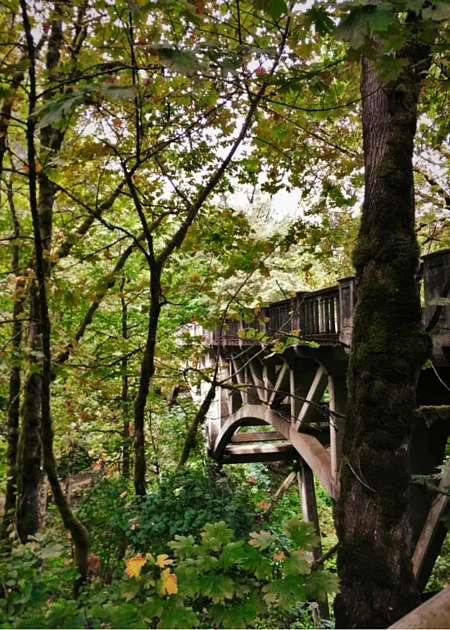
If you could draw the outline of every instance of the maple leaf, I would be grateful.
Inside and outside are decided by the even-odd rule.
[[[147,559],[142,556],[142,554],[137,554],[135,557],[127,560],[125,560],[126,567],[125,572],[129,577],[137,577],[140,575],[142,568],[146,563]]]
[[[161,590],[163,594],[171,595],[177,593],[178,591],[177,578],[175,574],[171,573],[169,568],[162,570],[161,577]]]
[[[286,558],[286,557],[285,553],[281,550],[274,554],[273,559],[278,562]]]
[[[251,540],[249,540],[249,544],[253,546],[262,550],[266,549],[272,545],[273,543],[277,541],[277,535],[272,534],[268,531],[261,530],[259,533],[255,532],[250,533]]]
[[[168,565],[170,565],[174,564],[174,560],[170,558],[167,554],[159,554],[157,557],[155,564],[161,568],[163,569]]]

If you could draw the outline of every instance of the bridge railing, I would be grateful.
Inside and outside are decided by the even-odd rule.
[[[249,329],[265,333],[270,337],[286,333],[294,333],[304,337],[314,337],[326,340],[339,341],[350,346],[353,321],[353,313],[357,298],[357,285],[355,277],[348,277],[339,280],[338,285],[313,292],[297,292],[293,297],[273,303],[254,314],[249,309],[247,317],[226,318],[223,323],[212,332],[205,332],[205,342],[214,345],[251,345],[255,339],[247,338],[238,331]],[[425,301],[424,316],[425,324],[429,321],[436,306],[433,299],[439,296],[450,276],[450,249],[423,256],[423,280]],[[439,338],[439,346],[450,347],[450,306],[446,306],[441,315],[438,326],[434,332],[434,337]]]

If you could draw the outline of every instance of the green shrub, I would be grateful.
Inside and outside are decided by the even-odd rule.
[[[252,532],[247,540],[235,538],[233,530],[224,523],[206,524],[198,537],[177,535],[169,545],[173,555],[153,554],[147,551],[127,557],[123,562],[121,576],[110,584],[98,578],[98,558],[90,558],[91,580],[78,601],[71,601],[68,590],[75,573],[72,564],[65,556],[63,545],[46,545],[42,539],[17,547],[11,557],[0,559],[0,583],[4,585],[1,602],[0,628],[212,628],[245,628],[263,624],[265,618],[298,616],[299,605],[310,599],[322,598],[337,590],[336,576],[324,571],[311,572],[309,552],[317,540],[312,526],[295,519],[287,522],[284,527],[284,540],[269,531]]]

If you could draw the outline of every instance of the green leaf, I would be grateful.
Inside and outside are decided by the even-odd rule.
[[[293,542],[297,548],[302,549],[309,550],[319,543],[319,539],[312,523],[307,523],[298,519],[290,519],[283,527],[283,529],[286,534]]]
[[[244,559],[244,554],[243,547],[245,542],[241,540],[234,542],[228,543],[223,549],[219,557],[219,565],[225,569],[228,569],[235,565],[241,565]]]
[[[328,595],[339,592],[339,579],[337,575],[327,571],[321,570],[319,571],[314,571],[311,576],[306,585],[306,589],[309,595],[320,600],[325,599]]]
[[[310,564],[303,553],[300,551],[298,551],[293,553],[281,563],[281,570],[284,575],[308,575],[310,572]]]
[[[178,606],[165,609],[157,626],[157,628],[192,628],[199,627],[199,620],[197,614],[192,609],[182,606]]]
[[[285,0],[252,0],[252,3],[255,8],[271,16],[273,19],[278,20],[282,15],[287,13],[288,9],[287,4]]]
[[[392,10],[392,5],[389,3],[382,3],[384,4],[377,5],[375,10],[370,15],[369,20],[369,24],[372,31],[376,33],[384,33],[389,30],[390,26],[397,26],[398,24],[397,20]]]
[[[190,76],[201,69],[202,65],[196,55],[191,51],[184,49],[180,49],[176,47],[172,47],[166,44],[152,44],[150,49],[155,49],[163,63],[172,70],[186,76]]]
[[[33,117],[40,118],[36,128],[40,129],[46,127],[61,121],[75,106],[83,102],[85,94],[81,91],[53,102],[44,105],[34,110],[32,114]]]
[[[427,7],[423,9],[422,14],[423,18],[427,20],[438,21],[438,22],[450,19],[450,2],[443,0],[439,1],[434,1],[431,7]]]
[[[260,532],[251,532],[249,544],[261,550],[267,549],[278,540],[277,535],[273,534],[269,531],[260,530]]]
[[[366,42],[366,38],[368,34],[369,19],[371,14],[373,11],[373,6],[362,6],[351,11],[349,15],[342,19],[342,20],[335,30],[334,35],[336,39],[348,42],[351,48],[359,49],[363,47]]]
[[[385,55],[379,57],[376,62],[376,67],[379,71],[379,80],[384,82],[391,81],[395,81],[400,76],[403,71],[403,68],[408,64],[408,60],[403,58],[394,58],[390,56]]]
[[[204,530],[201,534],[202,538],[202,546],[213,551],[218,551],[232,540],[234,536],[233,530],[226,525],[225,521],[221,521],[213,524],[205,524]]]
[[[255,627],[256,617],[265,610],[265,604],[259,599],[259,594],[252,592],[248,598],[244,603],[227,603],[226,607],[218,605],[211,608],[211,615],[214,620],[224,628],[238,628]]]
[[[314,24],[316,31],[321,35],[325,35],[331,32],[334,28],[334,23],[327,11],[324,7],[320,6],[313,6],[307,11],[305,15],[305,19],[307,24]]]
[[[210,597],[213,603],[221,603],[225,601],[225,599],[232,599],[235,592],[235,583],[229,576],[221,575],[205,575],[199,579],[200,590],[203,595]]]
[[[195,556],[199,548],[195,541],[194,537],[190,535],[188,536],[175,535],[175,540],[168,543],[170,548],[174,551],[175,556],[179,558],[183,558]]]

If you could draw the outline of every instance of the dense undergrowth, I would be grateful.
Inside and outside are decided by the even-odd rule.
[[[72,545],[54,509],[49,505],[45,534],[38,535],[23,546],[13,539],[13,554],[0,557],[0,628],[79,628],[274,627],[312,627],[310,602],[324,598],[338,589],[334,571],[311,570],[310,549],[318,541],[312,527],[298,519],[298,496],[295,490],[285,496],[266,522],[262,517],[266,504],[263,498],[271,489],[271,476],[260,467],[240,467],[224,473],[204,464],[195,468],[178,469],[157,480],[144,501],[135,502],[129,483],[119,476],[105,476],[77,500],[77,512],[90,529],[89,579],[77,600],[72,599],[72,584],[76,574],[72,559]]]

